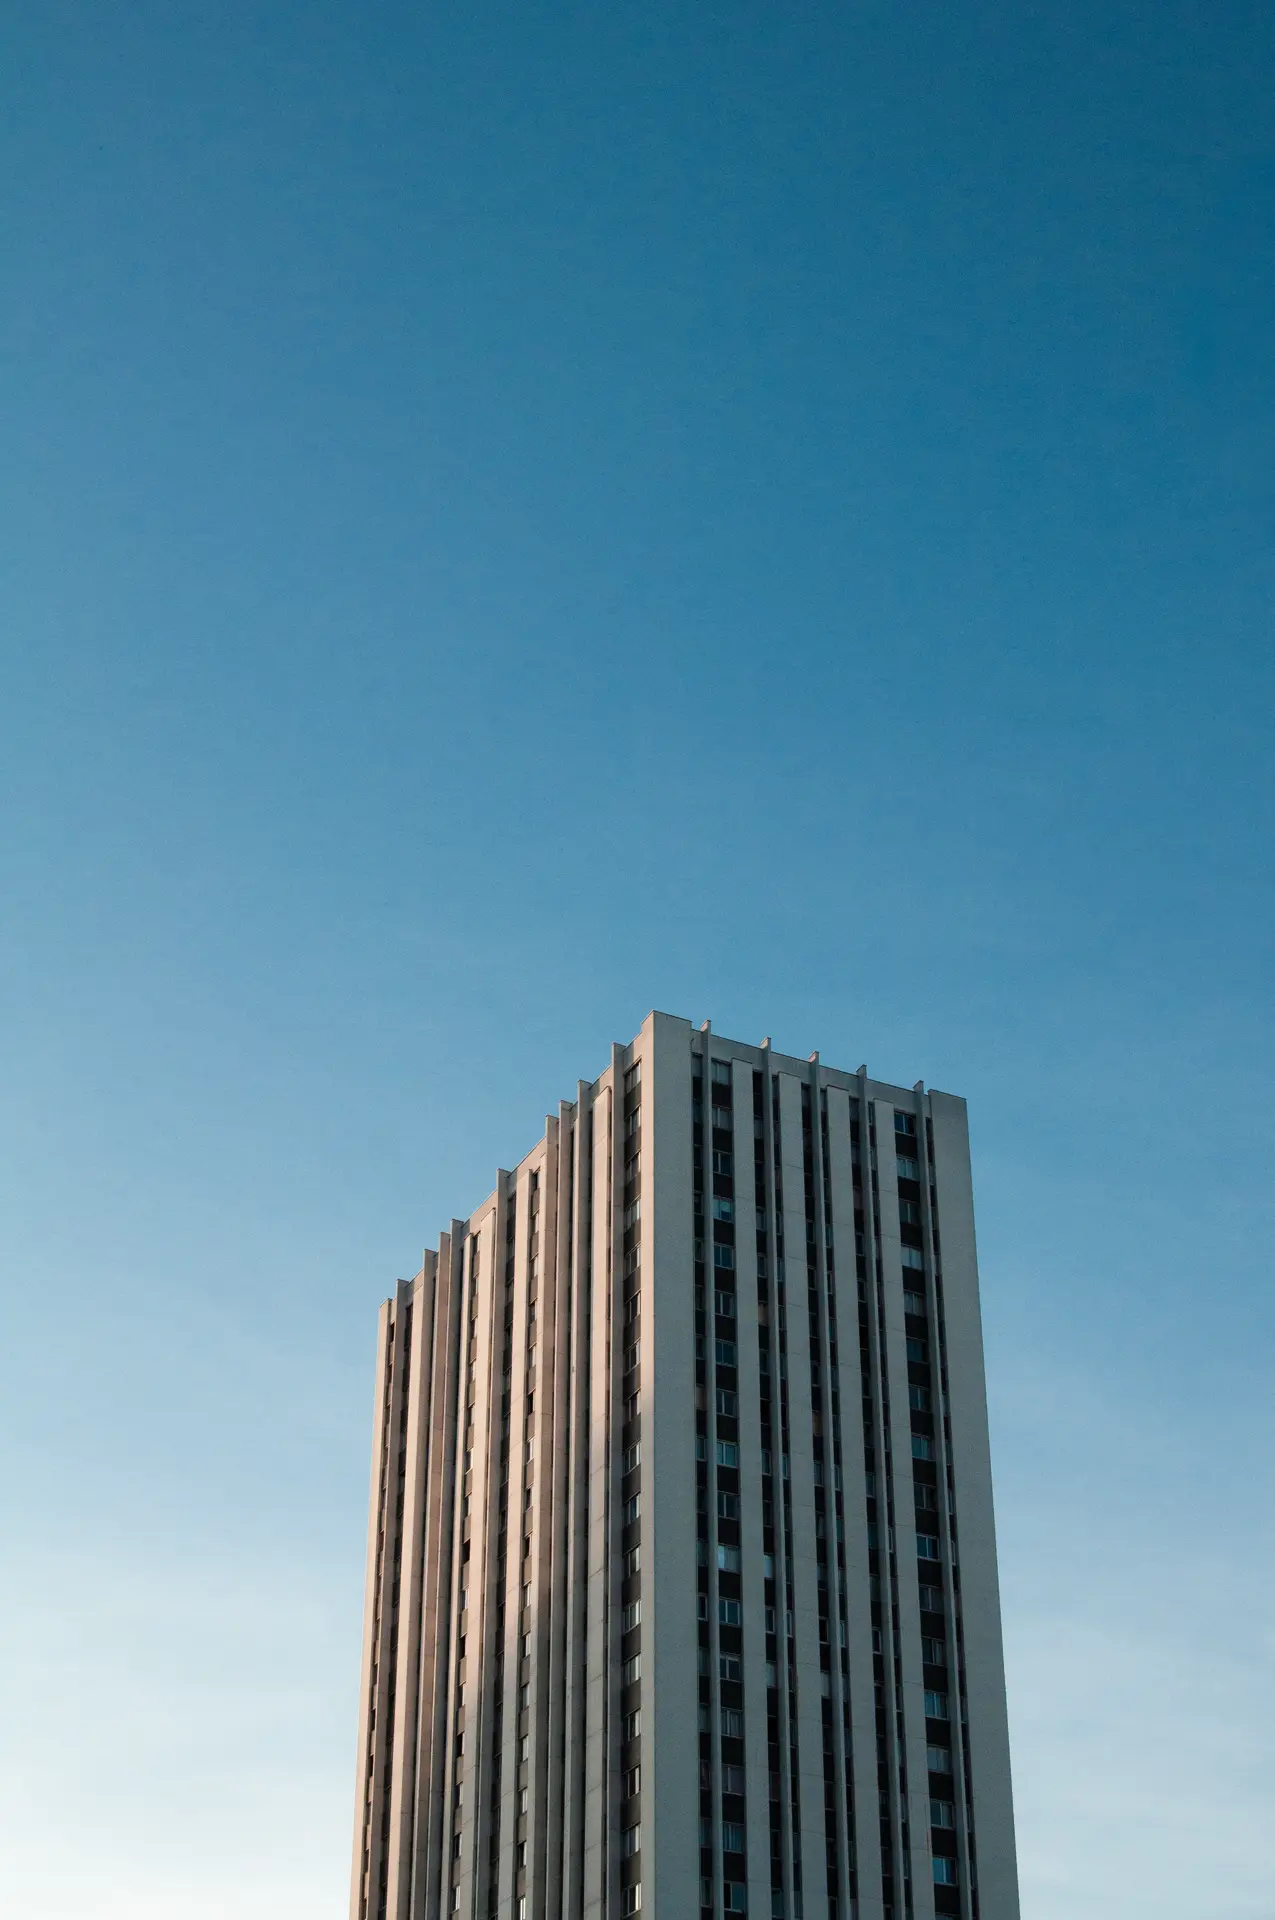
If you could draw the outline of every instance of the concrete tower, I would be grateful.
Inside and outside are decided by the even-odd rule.
[[[709,1920],[747,1911],[757,1920],[1019,1920],[968,1138],[963,1100],[779,1055],[659,1013],[548,1121],[543,1138],[470,1217],[456,1220],[380,1314],[351,1920],[620,1920]]]

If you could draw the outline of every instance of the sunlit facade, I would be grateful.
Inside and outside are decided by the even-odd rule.
[[[467,1219],[457,1219],[381,1312],[351,1920],[608,1920],[705,1920],[748,1911],[758,1920],[1019,1920],[967,1127],[963,1100],[776,1054],[658,1014],[548,1121],[542,1140]]]

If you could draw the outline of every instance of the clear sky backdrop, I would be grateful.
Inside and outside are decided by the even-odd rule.
[[[21,1920],[336,1920],[346,1907],[376,1307],[452,1213],[465,1213],[652,1006],[971,1101],[1026,1920],[1270,1920],[1273,1640],[1269,1034],[1275,366],[1275,15],[1267,0],[892,0],[604,0],[310,0],[9,0],[0,10],[3,1075],[5,1688],[0,1890]]]

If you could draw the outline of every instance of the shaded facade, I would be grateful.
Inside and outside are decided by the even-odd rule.
[[[967,1126],[963,1100],[775,1054],[658,1014],[548,1121],[543,1138],[474,1213],[452,1225],[380,1315],[351,1920],[612,1920],[635,1913],[673,1920],[748,1912],[762,1920],[1019,1920]]]

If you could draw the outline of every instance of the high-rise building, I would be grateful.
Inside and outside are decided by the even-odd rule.
[[[1018,1920],[1018,1895],[965,1102],[731,1041],[659,1013],[548,1121],[541,1140],[467,1219],[456,1219],[380,1316],[351,1920],[620,1920],[706,1920],[746,1912],[758,1920]]]

